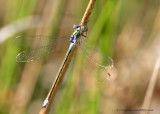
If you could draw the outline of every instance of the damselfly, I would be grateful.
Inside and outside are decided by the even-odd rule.
[[[88,29],[86,26],[81,27],[81,26],[74,24],[73,28],[76,30],[72,33],[72,34],[69,41],[69,37],[56,37],[37,35],[33,36],[24,38],[20,36],[16,37],[15,42],[19,44],[23,43],[24,41],[26,46],[30,46],[34,39],[39,43],[34,45],[38,45],[38,47],[33,47],[33,49],[29,51],[24,51],[18,54],[16,58],[16,61],[19,62],[28,62],[33,61],[53,52],[56,51],[57,43],[58,40],[60,40],[61,46],[62,46],[67,43],[69,44],[68,50],[64,59],[64,61],[62,65],[54,83],[48,96],[44,102],[43,107],[46,107],[51,97],[51,95],[57,82],[57,80],[58,80],[62,70],[63,70],[64,65],[65,65],[68,58],[68,57],[75,46],[77,46],[80,50],[86,57],[87,58],[97,66],[102,68],[103,69],[109,74],[106,68],[110,68],[113,67],[113,62],[111,58],[102,53],[98,55],[96,55],[99,51],[96,50],[88,45],[83,41],[82,36],[87,37],[82,33],[87,33]],[[95,52],[97,52],[96,53],[94,57],[93,54],[90,53]],[[90,56],[91,54],[92,56]],[[103,62],[100,62],[101,61]]]

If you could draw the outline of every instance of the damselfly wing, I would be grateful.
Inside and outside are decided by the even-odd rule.
[[[39,35],[36,35],[32,36],[21,36],[15,37],[17,38],[13,40],[14,44],[19,45],[26,47],[30,47],[32,49],[25,51],[24,51],[20,53],[16,56],[16,61],[19,62],[30,62],[41,58],[56,51],[58,48],[59,47],[63,47],[65,44],[65,48],[67,46],[69,46],[69,37],[64,37],[56,36],[58,37],[47,36]]]

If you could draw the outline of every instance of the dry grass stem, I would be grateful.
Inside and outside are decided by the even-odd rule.
[[[151,101],[154,89],[158,75],[159,70],[160,66],[160,56],[156,62],[156,65],[155,65],[153,73],[148,86],[144,100],[142,107],[142,109],[144,109],[149,110],[150,108]],[[148,111],[144,111],[140,114],[147,114],[150,112]]]

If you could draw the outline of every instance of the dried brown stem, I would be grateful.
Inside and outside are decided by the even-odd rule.
[[[76,45],[73,50],[71,52],[68,57],[68,59],[65,59],[67,60],[62,63],[66,62],[66,63],[60,70],[61,72],[58,79],[57,79],[56,83],[53,83],[53,85],[49,93],[52,91],[52,93],[50,97],[48,93],[48,95],[46,99],[49,99],[49,103],[48,104],[44,109],[43,106],[40,112],[40,114],[47,114],[47,112],[48,112],[51,105],[52,101],[53,100],[55,95],[59,88],[61,84],[66,71],[67,71],[69,65],[71,60],[72,60],[72,57],[76,49]],[[86,25],[89,18],[91,14],[95,4],[96,0],[90,0],[90,1],[86,10],[82,19],[80,26],[84,26]]]
[[[85,26],[86,25],[91,14],[95,4],[96,0],[90,0],[90,1],[86,10],[83,17],[81,22],[81,26]]]
[[[152,96],[156,82],[157,78],[158,78],[158,74],[160,66],[160,57],[159,57],[156,62],[156,64],[154,68],[154,70],[149,83],[146,93],[142,107],[142,109],[144,109],[149,110],[152,97]],[[149,112],[150,111],[145,111],[140,114],[148,114]]]

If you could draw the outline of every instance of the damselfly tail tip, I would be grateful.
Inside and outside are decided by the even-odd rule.
[[[42,106],[42,109],[46,109],[46,106]]]
[[[50,100],[46,99],[43,104],[42,109],[46,109],[47,105],[48,105],[49,101]]]

